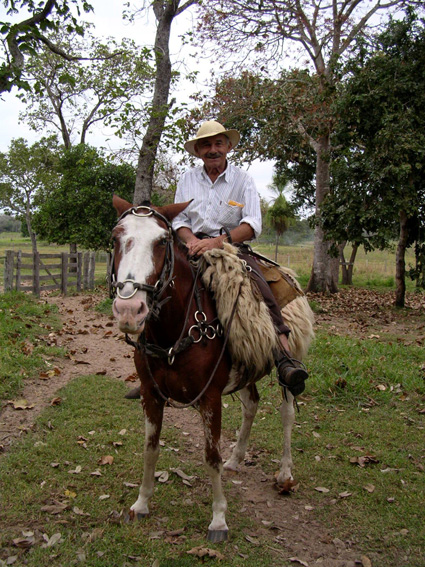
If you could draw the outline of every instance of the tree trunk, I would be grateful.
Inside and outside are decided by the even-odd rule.
[[[340,259],[342,271],[342,285],[353,285],[352,277],[353,275],[353,269],[356,256],[358,249],[358,244],[353,244],[353,246],[349,261],[346,262],[344,254],[344,248],[346,244],[345,242],[339,246],[340,250],[339,249],[340,255]]]
[[[133,202],[140,205],[143,201],[150,201],[151,197],[153,184],[154,166],[158,147],[169,108],[168,102],[171,79],[171,64],[169,50],[169,44],[172,22],[176,14],[179,2],[170,2],[166,0],[154,0],[153,7],[157,22],[157,28],[155,42],[156,76],[152,106],[148,125],[139,154]]]
[[[404,210],[399,212],[400,232],[396,253],[396,292],[395,305],[398,307],[405,307],[405,293],[406,289],[405,280],[405,253],[409,234],[408,223],[408,217]]]
[[[29,236],[30,236],[33,255],[37,253],[37,246],[36,235],[32,228],[31,218],[30,199],[30,198],[27,193],[25,209],[25,219],[28,232]]]
[[[330,141],[328,133],[320,138],[317,144],[316,173],[316,209],[315,213],[317,222],[315,230],[314,241],[314,251],[313,266],[309,282],[307,287],[307,291],[330,293],[334,293],[338,291],[337,282],[339,258],[332,258],[329,254],[331,243],[324,240],[324,234],[321,224],[321,212],[320,207],[329,191],[330,181],[329,159]]]
[[[278,262],[278,254],[279,238],[279,234],[280,233],[276,232],[275,249],[275,257],[274,259],[277,264]]]

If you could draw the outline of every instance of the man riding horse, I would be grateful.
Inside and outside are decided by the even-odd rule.
[[[183,174],[178,184],[175,199],[175,203],[191,201],[188,207],[173,220],[173,227],[182,241],[187,245],[189,256],[198,256],[209,250],[222,247],[225,240],[239,248],[239,256],[247,263],[250,274],[256,283],[268,308],[279,338],[281,349],[275,357],[280,387],[287,388],[295,396],[303,392],[308,374],[299,361],[292,358],[288,343],[288,337],[290,330],[283,320],[280,309],[270,288],[263,276],[255,258],[249,252],[249,247],[242,245],[246,241],[252,240],[260,234],[262,225],[261,219],[260,200],[252,177],[244,171],[228,162],[227,155],[239,143],[240,133],[234,129],[226,130],[218,121],[207,121],[202,124],[194,138],[186,142],[184,147],[192,155],[201,159],[204,165],[193,168]]]

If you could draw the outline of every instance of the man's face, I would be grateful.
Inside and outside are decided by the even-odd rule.
[[[230,141],[224,134],[217,135],[202,139],[197,142],[195,148],[198,155],[204,163],[207,170],[210,168],[217,168],[224,171],[226,164],[226,158],[227,154],[232,148]]]

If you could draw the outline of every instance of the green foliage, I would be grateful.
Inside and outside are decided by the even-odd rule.
[[[57,140],[55,136],[48,138],[43,138],[31,146],[22,138],[12,140],[8,153],[0,153],[0,207],[4,208],[5,212],[18,215],[26,224],[28,232],[32,239],[33,249],[36,249],[36,241],[32,226],[33,214],[40,204],[43,192],[47,191],[58,182],[57,163],[58,159],[57,146]]]
[[[39,371],[49,369],[45,362],[53,355],[57,355],[59,351],[56,347],[50,346],[46,336],[59,324],[53,307],[44,303],[35,301],[29,296],[23,293],[8,292],[0,295],[0,341],[1,345],[0,354],[0,400],[12,399],[18,395],[23,386],[25,378],[34,378]]]
[[[362,244],[368,249],[386,247],[399,233],[400,214],[405,215],[407,219],[406,227],[408,232],[407,245],[424,241],[425,227],[423,170],[425,166],[425,33],[423,25],[412,12],[407,12],[404,20],[391,21],[384,33],[377,37],[371,50],[360,41],[356,55],[347,67],[349,78],[339,99],[338,108],[341,118],[335,142],[339,145],[339,151],[335,153],[332,169],[333,177],[333,191],[323,206],[324,227],[328,236],[340,242],[347,240],[357,244]]]
[[[92,11],[92,6],[85,0],[43,0],[39,2],[34,0],[4,0],[8,21],[1,22],[0,33],[2,37],[0,52],[2,61],[0,65],[0,92],[11,91],[13,87],[27,91],[31,91],[31,86],[25,73],[25,56],[37,54],[43,48],[53,49],[57,47],[46,42],[45,32],[52,32],[63,34],[77,33],[81,35],[85,32],[74,13],[75,10],[80,17],[81,9],[86,13]]]
[[[135,180],[135,170],[127,164],[117,165],[106,161],[99,151],[86,145],[79,145],[64,150],[58,167],[61,175],[61,181],[47,193],[34,218],[34,224],[41,238],[60,244],[74,243],[86,249],[96,250],[101,249],[105,250],[110,248],[110,233],[116,221],[116,213],[112,206],[112,196],[114,192],[131,203]]]

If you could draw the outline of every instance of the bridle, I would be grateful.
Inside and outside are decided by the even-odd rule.
[[[170,296],[161,301],[160,300],[166,290],[169,286],[174,284],[173,275],[175,260],[173,231],[170,221],[163,215],[151,207],[143,205],[142,206],[132,207],[124,212],[118,219],[117,224],[124,218],[131,214],[137,217],[155,217],[165,223],[168,233],[165,239],[166,243],[165,258],[161,273],[158,279],[154,285],[144,284],[131,279],[127,279],[121,282],[117,281],[114,264],[114,257],[112,254],[111,265],[111,295],[113,298],[116,294],[119,298],[124,300],[132,298],[139,290],[147,292],[149,311],[148,317],[158,315],[159,311],[164,303],[168,301]],[[129,295],[122,295],[121,291],[128,282],[133,285],[133,292]]]

